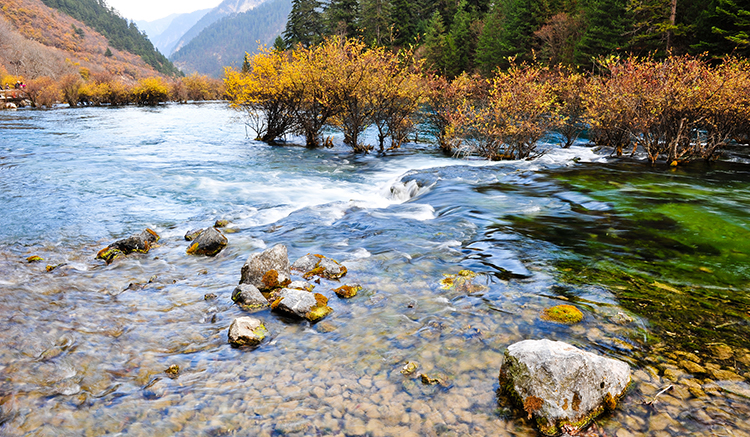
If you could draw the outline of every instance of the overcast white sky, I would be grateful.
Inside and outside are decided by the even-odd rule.
[[[221,3],[221,0],[106,0],[106,3],[117,10],[125,18],[133,20],[142,20],[151,21],[162,18],[174,13],[184,13],[214,7]]]

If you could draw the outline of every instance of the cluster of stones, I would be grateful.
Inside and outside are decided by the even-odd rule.
[[[313,292],[314,285],[304,281],[292,281],[292,271],[300,272],[303,279],[311,279],[316,276],[326,279],[339,279],[347,273],[347,268],[334,260],[321,255],[305,255],[290,265],[286,246],[279,244],[262,252],[252,254],[242,267],[240,283],[232,292],[232,300],[246,310],[253,312],[268,308],[277,313],[315,323],[323,319],[333,311],[328,305],[328,298],[321,294]],[[229,342],[235,346],[256,345],[260,343],[267,332],[261,321],[253,318],[244,317],[235,320],[229,332]],[[361,287],[357,285],[345,285],[333,290],[342,298],[353,297]],[[263,335],[250,334],[247,329],[241,329],[240,319],[252,319],[255,332],[259,330],[258,326],[263,327]],[[248,320],[241,323],[250,324]],[[247,338],[255,338],[252,342]]]
[[[96,258],[104,260],[108,265],[119,257],[124,255],[128,255],[132,253],[148,253],[153,246],[160,238],[156,232],[150,229],[147,229],[140,233],[127,238],[116,241],[98,252]]]
[[[566,343],[547,340],[526,340],[507,347],[499,378],[501,387],[536,423],[542,433],[548,435],[577,434],[602,412],[614,409],[631,381],[629,366],[624,362],[582,351]],[[231,297],[233,301],[247,311],[254,312],[268,308],[277,313],[315,323],[323,319],[333,311],[328,305],[328,298],[313,291],[314,286],[306,280],[317,279],[337,280],[347,274],[346,267],[323,255],[307,254],[290,265],[286,246],[279,244],[271,248],[251,255],[241,269],[241,278]],[[136,253],[148,253],[160,237],[150,228],[140,233],[115,242],[100,251],[96,256],[108,263],[121,256]],[[217,221],[213,227],[187,232],[185,239],[192,242],[186,253],[194,255],[216,256],[227,244],[227,238],[215,228],[226,226],[225,221]],[[236,347],[260,345],[269,333],[262,321],[253,317],[239,317],[231,323],[228,333],[229,342]],[[483,291],[486,287],[473,282],[478,274],[468,270],[463,270],[455,275],[446,275],[440,284],[443,289],[471,293]],[[579,323],[583,317],[582,313],[572,305],[560,305],[543,310],[539,315],[542,320],[565,324]],[[417,364],[409,362],[401,371],[405,376],[419,378],[426,385],[443,384],[444,380],[425,374],[417,374]],[[346,284],[332,290],[341,298],[350,298],[356,295],[362,286]],[[693,373],[708,372],[693,361],[685,359],[683,367]],[[171,379],[179,376],[179,367],[171,366],[165,372]],[[292,281],[292,271],[299,273],[305,281]],[[29,257],[28,262],[41,261],[39,257]]]
[[[154,231],[148,228],[140,233],[127,238],[118,240],[104,248],[97,253],[96,258],[104,260],[108,264],[112,263],[116,258],[134,253],[148,253],[160,239],[159,235]],[[185,240],[192,242],[186,252],[191,255],[215,256],[228,245],[228,240],[217,228],[224,227],[229,223],[225,220],[217,220],[213,227],[188,231],[185,236]],[[26,260],[32,262],[43,260],[39,257],[33,256]],[[48,272],[58,266],[48,266]]]
[[[225,248],[228,243],[227,239],[217,228],[225,227],[229,223],[225,220],[217,220],[213,227],[188,231],[184,237],[186,241],[191,241],[192,243],[187,250],[187,254],[194,255],[215,256]]]

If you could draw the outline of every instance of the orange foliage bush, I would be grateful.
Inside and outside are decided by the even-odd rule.
[[[615,147],[619,154],[624,146],[632,146],[634,152],[639,148],[645,151],[652,163],[662,158],[671,163],[698,158],[708,160],[716,159],[721,151],[733,139],[746,133],[750,118],[750,65],[746,60],[728,59],[718,67],[713,67],[699,59],[684,56],[668,58],[662,61],[632,57],[624,59],[613,57],[601,60],[609,74],[591,79],[584,93],[587,120],[596,134],[595,141]]]
[[[57,83],[52,79],[46,76],[31,80],[27,84],[27,93],[34,107],[45,107],[50,108],[60,100],[61,96],[61,92]]]

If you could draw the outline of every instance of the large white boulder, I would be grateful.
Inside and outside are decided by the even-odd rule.
[[[500,372],[500,384],[507,393],[521,404],[530,417],[534,418],[542,434],[556,435],[562,432],[573,434],[584,428],[596,417],[607,409],[613,410],[631,381],[628,363],[581,350],[567,343],[544,339],[540,340],[525,340],[509,346],[505,353],[505,359]]]

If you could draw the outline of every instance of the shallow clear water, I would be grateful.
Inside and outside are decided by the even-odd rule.
[[[0,113],[0,435],[535,435],[534,428],[497,393],[497,378],[505,347],[526,338],[553,338],[629,362],[635,382],[617,410],[597,423],[606,435],[745,435],[749,432],[748,269],[748,165],[736,163],[672,170],[600,156],[585,148],[555,149],[537,161],[490,163],[447,158],[419,143],[387,156],[353,156],[342,146],[324,150],[271,147],[246,139],[243,126],[223,103],[142,108],[86,108]],[[360,283],[365,289],[352,300],[339,300],[331,290],[341,284],[324,280],[315,289],[329,297],[334,313],[315,326],[265,311],[254,314],[265,321],[271,337],[256,350],[233,349],[225,339],[230,322],[246,313],[229,299],[247,256],[278,243],[286,244],[292,261],[308,253],[321,253],[342,262],[350,271],[341,283]],[[163,237],[150,254],[124,257],[108,266],[93,258],[99,248],[150,226]],[[211,225],[217,219],[229,219],[228,247],[213,259],[186,255],[185,231]],[[540,320],[541,309],[571,302],[584,312],[584,322],[570,327]],[[480,273],[477,290],[442,289],[440,280],[465,268]],[[445,386],[428,386],[399,372],[407,361],[419,363],[419,372],[445,379]],[[670,384],[675,387],[650,406],[642,403]],[[182,369],[175,380],[163,373],[173,363]],[[685,360],[701,365],[703,371],[688,370]],[[30,255],[42,256],[43,262],[27,263]],[[729,345],[729,357],[716,347]],[[63,264],[48,273],[45,266]]]

